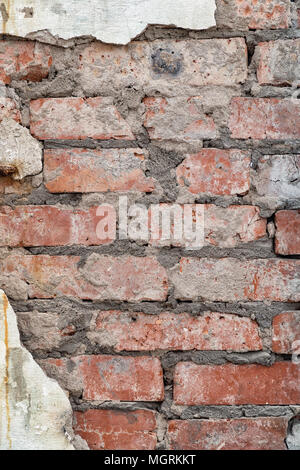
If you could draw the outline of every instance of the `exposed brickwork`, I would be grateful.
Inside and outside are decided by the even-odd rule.
[[[216,405],[237,405],[251,403],[260,405],[267,404],[298,404],[300,399],[299,380],[299,367],[295,364],[287,362],[278,362],[269,367],[258,365],[237,365],[229,364],[217,366],[207,365],[198,365],[187,362],[177,364],[174,379],[174,397],[175,403],[185,405],[199,405],[203,404]]]
[[[151,411],[140,410],[127,412],[114,410],[93,410],[92,409],[83,413],[79,412],[75,413],[75,431],[84,439],[88,442],[90,449],[95,450],[121,450],[126,448],[128,450],[151,450],[155,449],[157,439],[155,434],[156,424],[155,413]]]
[[[224,208],[210,204],[202,205],[194,204],[186,207],[180,206],[183,222],[184,220],[184,209],[188,207],[194,214],[201,209],[203,209],[204,230],[204,246],[229,247],[234,247],[244,243],[248,243],[262,238],[266,236],[266,219],[260,217],[258,208],[253,206],[231,206]],[[151,209],[149,212],[149,223],[151,223],[152,235],[150,242],[153,246],[188,246],[188,240],[177,240],[174,236],[174,216],[178,217],[174,211],[174,206],[170,204],[161,204],[160,209],[162,214],[170,214],[171,223],[173,222],[171,239],[166,240],[163,236],[161,223],[157,223],[157,219],[151,216]]]
[[[299,353],[300,349],[300,166],[299,35],[297,17],[300,3],[287,0],[216,0],[216,28],[200,31],[152,25],[125,47],[88,39],[65,42],[37,33],[42,42],[8,37],[0,41],[0,201],[0,283],[16,311],[21,340],[49,376],[56,379],[69,396],[74,410],[74,429],[94,450],[226,450],[283,450],[289,446],[293,416],[299,413],[300,397]],[[19,181],[8,162],[15,156],[23,125],[43,150],[40,168]],[[194,246],[185,233],[178,241],[175,221],[185,226],[184,208],[189,209],[194,229],[199,212],[204,223],[202,246]],[[170,218],[170,237],[165,237],[161,223],[175,204],[180,214]],[[127,196],[127,230],[119,198]],[[26,158],[27,140],[20,139],[20,153]],[[9,124],[18,128],[2,143]],[[133,230],[148,229],[138,238]],[[99,237],[99,226],[107,234]]]
[[[285,29],[290,25],[291,19],[290,0],[271,0],[267,1],[263,0],[232,0],[228,2],[221,0],[217,0],[217,11],[216,15],[217,19],[217,24],[221,26],[226,26],[238,30],[257,29],[261,30],[268,29]]]
[[[284,442],[287,428],[287,419],[283,418],[259,418],[251,419],[243,418],[245,419],[227,420],[198,420],[182,421],[178,420],[170,421],[168,431],[171,450],[187,449],[185,450],[286,450]]]
[[[27,80],[33,82],[37,82],[48,76],[53,61],[50,47],[39,43],[20,41],[10,41],[0,40],[0,82],[6,85],[10,84],[11,80]]]
[[[74,382],[82,390],[83,398],[90,401],[162,401],[164,397],[163,376],[161,365],[159,359],[148,357],[134,357],[99,355],[92,356],[78,356],[71,359],[67,359],[55,360],[51,359],[43,361],[48,364],[48,366],[51,376],[60,382],[62,376],[68,390],[72,391]]]
[[[295,100],[280,100],[275,98],[267,99],[239,98],[233,98],[231,108],[231,117],[229,126],[232,138],[243,139],[266,139],[273,140],[296,139],[300,139],[300,104]]]
[[[215,313],[206,313],[202,316],[194,317],[187,314],[181,314],[163,313],[158,316],[151,316],[140,313],[135,313],[112,311],[98,313],[96,320],[95,333],[91,333],[90,339],[100,344],[105,344],[109,341],[118,352],[124,350],[131,351],[168,350],[232,350],[237,351],[258,350],[262,349],[262,344],[258,334],[257,324],[249,318],[241,318],[235,315]],[[108,341],[108,336],[112,337]]]
[[[299,286],[300,266],[300,260],[269,260],[261,259],[244,261],[230,258],[214,259],[182,258],[172,273],[171,278],[175,286],[175,298],[194,300],[199,299],[209,301],[225,301],[232,302],[245,300],[260,301],[266,300],[288,302],[296,302],[300,300]]]
[[[177,169],[177,178],[179,185],[186,187],[188,191],[193,194],[226,195],[244,194],[248,192],[250,185],[250,158],[249,153],[236,150],[204,149],[197,154],[187,156],[183,163]]]
[[[133,191],[150,192],[154,190],[155,184],[154,179],[146,177],[143,171],[143,167],[145,158],[145,153],[138,149],[114,149],[98,151],[94,151],[78,149],[68,150],[52,150],[45,151],[45,161],[44,170],[45,184],[48,190],[53,193],[88,192],[129,191]]]
[[[218,134],[215,123],[212,118],[201,111],[202,97],[178,98],[163,98],[149,97],[144,100],[146,111],[144,125],[148,131],[151,138],[155,141],[173,140],[177,142],[191,142],[203,139],[214,139]]]
[[[30,246],[52,246],[75,245],[98,245],[104,243],[111,243],[113,239],[101,240],[97,237],[97,225],[101,219],[97,214],[97,207],[86,210],[77,210],[66,208],[51,206],[18,206],[14,210],[9,207],[2,206],[0,209],[0,246],[21,246],[25,247]]]
[[[139,258],[124,256],[120,258],[93,254],[86,260],[86,264],[82,267],[77,266],[80,261],[80,256],[50,256],[46,255],[28,256],[17,255],[9,256],[3,261],[1,268],[7,275],[21,283],[25,288],[25,298],[43,298],[48,299],[61,296],[67,296],[84,299],[102,300],[109,299],[131,301],[151,300],[156,301],[165,300],[168,288],[168,283],[166,273],[163,267],[153,257]]]
[[[296,84],[299,79],[299,72],[300,68],[298,59],[300,54],[300,39],[292,40],[268,42],[259,44],[258,48],[259,60],[258,72],[257,73],[259,83],[264,85],[268,84],[273,85],[289,85]]]
[[[113,104],[111,98],[96,97],[98,98],[64,98],[42,99],[32,101],[30,106],[31,118],[31,133],[40,140],[59,139],[85,139],[89,138],[100,139],[115,139],[134,140],[134,137],[128,125],[122,118]]]
[[[275,217],[275,221],[277,229],[276,231],[275,246],[276,253],[283,255],[295,255],[300,254],[300,210],[290,211],[278,211]]]
[[[300,312],[287,312],[278,315],[274,317],[273,321],[272,330],[272,350],[277,353],[284,354],[289,354],[296,353],[300,348]]]
[[[107,81],[113,73],[116,81],[111,86],[128,86],[132,81],[147,87],[158,87],[164,90],[169,90],[169,79],[171,78],[174,85],[188,87],[193,87],[211,85],[220,85],[229,86],[235,83],[243,83],[247,77],[247,52],[244,39],[240,38],[226,39],[177,41],[167,40],[158,40],[151,43],[145,42],[132,42],[127,46],[120,47],[98,43],[92,43],[85,48],[80,56],[80,77],[82,85],[86,91],[94,87],[100,90],[101,86],[107,87]],[[151,58],[154,66],[151,74],[149,68],[149,58]],[[184,66],[181,64],[184,57]]]

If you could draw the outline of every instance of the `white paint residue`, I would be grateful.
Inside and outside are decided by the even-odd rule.
[[[199,30],[207,29],[216,25],[214,13],[216,9],[215,0],[88,0],[4,0],[1,11],[2,15],[1,33],[25,37],[34,32],[45,30],[49,31],[53,36],[66,39],[82,36],[92,36],[106,43],[125,44],[138,35],[150,24],[164,25]]]

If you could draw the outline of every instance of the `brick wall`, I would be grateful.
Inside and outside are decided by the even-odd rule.
[[[217,1],[217,28],[202,32],[151,27],[127,46],[114,46],[86,40],[76,41],[68,48],[6,38],[0,40],[0,120],[11,118],[26,127],[43,146],[43,172],[17,181],[4,173],[0,178],[0,283],[17,313],[22,341],[50,376],[56,379],[68,393],[74,410],[74,429],[95,449],[284,449],[289,423],[300,409],[300,367],[293,358],[300,338],[300,103],[298,99],[300,42],[297,2],[286,0]],[[185,203],[203,206],[205,217],[204,247],[195,251],[163,240],[99,240],[96,234],[98,205],[108,203],[117,208],[120,195],[126,195],[131,204]]]

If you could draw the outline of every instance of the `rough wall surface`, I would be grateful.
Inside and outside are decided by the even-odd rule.
[[[3,19],[1,33],[25,37],[35,32],[43,30],[58,38],[69,39],[80,36],[92,36],[104,42],[119,44],[126,44],[144,30],[147,26],[153,24],[168,25],[192,29],[205,29],[215,26],[215,0],[166,0],[162,2],[158,0],[111,0],[107,1],[91,0],[82,1],[74,0],[63,1],[43,0],[7,0],[2,3]]]
[[[70,434],[68,439],[67,429],[72,421],[72,411],[67,396],[55,381],[47,377],[40,367],[33,359],[30,353],[21,345],[16,317],[4,292],[0,290],[0,382],[1,386],[0,403],[0,449],[23,450],[74,450]]]
[[[287,0],[216,0],[216,26],[206,30],[167,28],[152,26],[127,45],[111,45],[85,37],[63,45],[41,32],[32,40],[3,35],[0,44],[0,119],[5,130],[0,136],[0,147],[11,126],[23,129],[25,146],[43,148],[43,158],[18,179],[7,168],[7,161],[0,158],[0,287],[4,289],[17,315],[22,342],[45,371],[68,392],[74,412],[74,430],[94,449],[280,449],[299,447],[300,384],[299,354],[300,346],[300,114],[299,93],[300,3]],[[115,239],[111,232],[104,241],[97,238],[98,206],[107,203],[119,210],[119,196],[127,196],[129,205],[136,203],[151,205],[189,204],[205,213],[204,247],[192,251],[175,240],[134,238],[129,232],[127,239]]]

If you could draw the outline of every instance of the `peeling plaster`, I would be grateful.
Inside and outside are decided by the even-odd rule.
[[[42,170],[42,148],[40,143],[32,137],[27,128],[23,127],[13,120],[4,118],[0,125],[0,175],[5,176],[9,175],[16,180],[21,180],[26,176],[39,174]]]
[[[216,25],[214,14],[216,9],[215,0],[82,0],[5,0],[0,3],[0,11],[2,15],[1,29],[0,33],[8,34],[27,38],[32,32],[47,31],[53,36],[67,40],[75,37],[86,36],[92,36],[106,43],[125,44],[144,31],[147,25],[154,24],[200,30],[211,28]]]
[[[74,450],[71,440],[73,439],[71,423],[72,423],[72,410],[67,396],[55,381],[47,377],[28,351],[21,344],[17,325],[16,316],[4,292],[0,289],[0,450]]]

